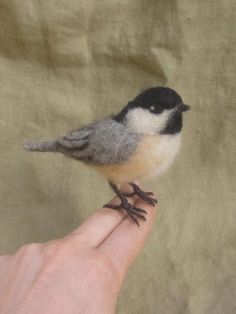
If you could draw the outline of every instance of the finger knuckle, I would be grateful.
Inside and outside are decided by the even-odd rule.
[[[27,244],[21,247],[16,254],[19,257],[25,258],[28,257],[35,257],[39,255],[41,255],[42,251],[42,244],[38,243],[29,243],[31,244]]]
[[[88,262],[88,267],[87,272],[91,281],[95,281],[96,282],[100,285],[108,285],[108,286],[112,285],[112,283],[116,284],[119,279],[119,274],[117,269],[112,261],[109,257],[102,253],[98,251],[94,253],[93,254],[93,255],[89,263]]]

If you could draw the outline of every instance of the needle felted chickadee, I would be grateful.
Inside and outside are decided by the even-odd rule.
[[[147,213],[144,209],[133,206],[128,202],[127,197],[132,195],[136,195],[148,203],[154,206],[157,200],[153,198],[151,192],[144,192],[134,181],[163,174],[172,163],[179,150],[181,141],[182,117],[182,112],[187,111],[190,107],[184,104],[181,98],[173,89],[162,87],[155,87],[146,90],[131,101],[117,114],[73,131],[67,135],[54,140],[25,144],[24,148],[29,151],[50,152],[58,152],[74,158],[87,164],[92,166],[105,175],[111,187],[121,201],[120,205],[107,204],[103,206],[115,209],[124,209],[135,223],[139,226],[139,219],[146,220],[145,216]],[[125,194],[120,191],[118,186],[127,182],[132,188],[133,192],[129,194]]]

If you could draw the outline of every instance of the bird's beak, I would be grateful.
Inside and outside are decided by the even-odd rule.
[[[183,103],[179,105],[181,111],[184,112],[189,110],[190,108],[190,106]]]

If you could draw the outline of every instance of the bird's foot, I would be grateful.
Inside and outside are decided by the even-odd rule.
[[[139,220],[142,219],[140,220],[146,221],[146,219],[145,215],[147,215],[147,211],[141,208],[139,208],[135,206],[128,202],[127,197],[127,195],[126,195],[121,192],[120,191],[116,185],[112,183],[109,183],[111,187],[116,194],[119,198],[121,202],[119,205],[110,204],[110,203],[104,205],[103,207],[105,207],[117,210],[122,209],[124,209],[127,213],[130,218],[139,226],[140,226]]]
[[[104,205],[103,207],[105,207],[117,210],[122,209],[124,209],[127,213],[130,218],[139,226],[140,226],[139,219],[146,221],[146,217],[145,216],[147,213],[147,211],[143,209],[136,207],[129,203],[125,196],[118,195],[121,201],[122,202],[118,205],[111,204],[109,203]]]
[[[137,184],[133,183],[129,183],[130,187],[131,185],[133,189],[133,192],[125,194],[125,196],[129,196],[128,197],[136,195],[144,201],[149,204],[153,206],[158,203],[157,199],[153,197],[153,193],[151,192],[146,192],[142,190],[141,189]]]

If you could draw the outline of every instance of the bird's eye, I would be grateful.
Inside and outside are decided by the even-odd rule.
[[[158,106],[156,106],[152,105],[152,107],[151,105],[149,109],[150,111],[151,112],[157,114],[159,114],[163,112],[163,109]]]

